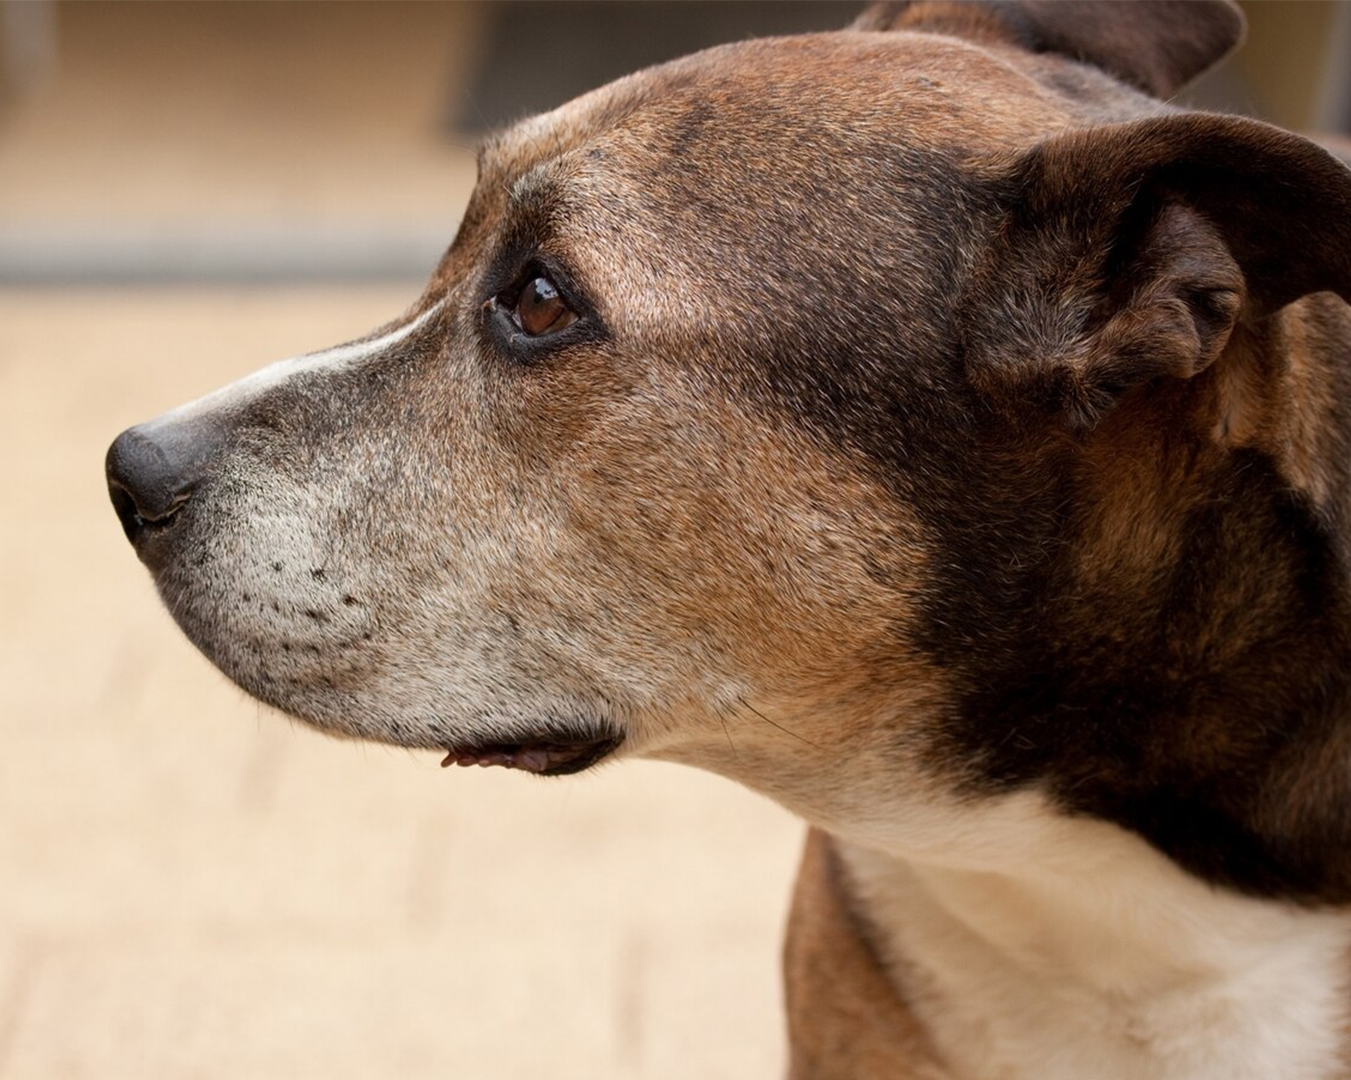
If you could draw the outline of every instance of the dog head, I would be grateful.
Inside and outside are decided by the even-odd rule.
[[[108,454],[110,489],[126,530],[179,625],[214,662],[249,693],[331,732],[448,752],[448,759],[564,774],[620,752],[694,762],[751,783],[827,827],[860,833],[937,798],[1039,786],[1065,807],[1135,827],[1197,872],[1244,887],[1320,895],[1338,887],[1267,851],[1253,868],[1213,855],[1215,828],[1274,837],[1287,823],[1271,808],[1306,771],[1271,771],[1287,736],[1230,711],[1271,673],[1259,649],[1291,649],[1328,694],[1335,664],[1312,640],[1331,624],[1319,590],[1339,590],[1340,405],[1327,394],[1291,411],[1290,378],[1322,379],[1312,352],[1298,375],[1270,360],[1286,304],[1321,289],[1351,295],[1351,179],[1313,144],[1248,120],[1177,113],[1159,100],[1236,44],[1241,21],[1227,3],[880,5],[845,32],[726,45],[622,80],[489,140],[459,234],[413,308],[365,340],[275,366],[121,435]],[[1267,809],[1241,810],[1219,780],[1241,766]],[[1177,834],[1157,824],[1173,799],[1197,828]],[[1328,826],[1312,796],[1299,835]],[[1308,702],[1279,679],[1286,713]]]

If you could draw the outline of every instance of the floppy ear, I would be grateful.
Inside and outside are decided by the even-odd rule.
[[[968,371],[978,386],[1015,391],[1022,408],[1037,403],[1063,412],[1074,426],[1089,426],[1127,390],[1159,376],[1191,377],[1219,357],[1239,320],[1259,319],[1312,292],[1331,291],[1351,303],[1351,170],[1312,142],[1257,121],[1211,114],[1179,114],[1062,133],[1037,145],[1000,178],[1003,215],[965,296]]]
[[[894,0],[872,5],[852,25],[859,30],[921,30],[981,41],[1013,44],[1033,53],[1054,53],[1097,66],[1143,91],[1166,99],[1241,43],[1245,26],[1242,12],[1232,0],[915,0]]]

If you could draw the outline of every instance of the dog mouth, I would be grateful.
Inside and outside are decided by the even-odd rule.
[[[557,776],[577,773],[593,766],[617,749],[623,741],[623,735],[609,734],[599,738],[512,743],[492,743],[448,747],[442,766],[500,766],[524,771],[543,776]]]

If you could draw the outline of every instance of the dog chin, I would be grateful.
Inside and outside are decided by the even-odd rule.
[[[277,686],[257,682],[246,673],[232,670],[212,657],[217,666],[251,696],[322,732],[337,737],[377,742],[411,749],[434,750],[444,754],[442,766],[498,766],[545,776],[564,776],[585,771],[615,753],[625,743],[625,733],[610,721],[552,719],[540,722],[500,721],[482,725],[458,724],[450,720],[412,720],[389,715],[386,710],[365,708],[356,698],[324,691],[314,693],[278,692]]]
[[[503,724],[488,731],[477,731],[445,721],[408,721],[360,712],[336,712],[311,700],[292,700],[234,678],[250,695],[327,734],[388,744],[406,748],[443,751],[442,766],[498,766],[545,776],[571,775],[591,768],[615,753],[625,741],[625,733],[610,723],[583,721]]]

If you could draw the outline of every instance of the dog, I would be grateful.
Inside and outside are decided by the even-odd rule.
[[[554,776],[630,756],[688,762],[765,792],[810,823],[784,951],[793,1080],[1223,1080],[1351,1077],[1351,167],[1309,140],[1249,119],[1183,111],[1166,99],[1240,43],[1243,17],[1227,0],[1113,2],[881,3],[840,32],[730,44],[633,75],[489,139],[458,235],[409,312],[362,341],[279,364],[118,436],[105,462],[113,504],[174,619],[209,658],[251,695],[333,734],[438,751],[448,764],[494,764]]]

